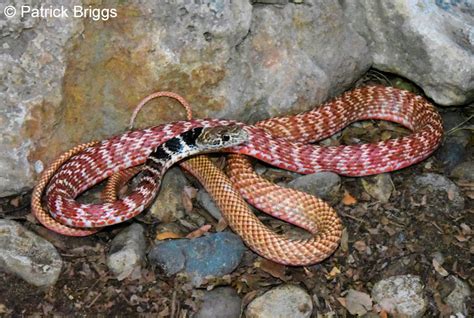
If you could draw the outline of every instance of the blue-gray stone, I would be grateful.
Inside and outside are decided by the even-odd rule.
[[[192,281],[198,285],[201,280],[207,276],[221,276],[232,272],[239,264],[243,255],[245,248],[239,236],[229,232],[221,232],[219,233],[214,233],[195,239],[178,239],[166,241],[155,246],[148,255],[149,261],[163,270],[166,276],[170,276],[180,272],[187,273],[192,279]]]

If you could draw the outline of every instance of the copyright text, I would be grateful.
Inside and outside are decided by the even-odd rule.
[[[117,16],[117,10],[114,8],[98,8],[90,6],[86,7],[78,5],[71,7],[73,8],[62,6],[45,6],[35,7],[24,5],[18,9],[13,6],[8,6],[4,8],[4,13],[6,17],[11,18],[18,14],[23,18],[27,17],[38,18],[83,18],[90,19],[94,21],[106,21]]]

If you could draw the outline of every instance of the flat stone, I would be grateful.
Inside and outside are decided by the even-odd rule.
[[[181,171],[179,167],[174,167],[165,173],[160,187],[160,191],[156,199],[149,208],[151,218],[157,221],[164,223],[174,222],[184,217],[184,207],[182,199],[182,195],[184,187],[188,183],[184,175]]]
[[[212,233],[208,235],[194,239],[176,239],[170,240],[160,243],[153,247],[148,256],[149,261],[156,266],[163,270],[165,275],[171,276],[180,272],[188,274],[193,284],[200,285],[203,279],[207,276],[220,276],[231,273],[239,264],[243,255],[245,248],[239,236],[229,232],[221,232],[219,233]]]
[[[333,202],[337,201],[339,192],[341,185],[341,178],[336,173],[330,172],[319,172],[298,177],[288,183],[288,187],[305,192],[309,194],[314,195],[328,201]]]
[[[464,180],[472,182],[474,181],[474,161],[467,161],[457,165],[451,172],[451,176],[455,178]]]
[[[198,318],[239,318],[241,315],[241,299],[233,288],[229,287],[219,287],[209,291],[201,292],[200,298],[202,302],[199,309],[193,317]]]
[[[39,287],[44,287],[54,285],[60,274],[62,266],[62,260],[59,254],[52,244],[41,237],[26,229],[17,223],[10,220],[0,219],[0,268],[19,276],[29,283]]]
[[[264,318],[268,317],[283,318],[289,317],[296,318],[307,318],[311,316],[313,308],[312,300],[309,294],[303,289],[295,285],[285,284],[272,289],[271,290],[256,298],[247,306],[245,313],[247,318]]]
[[[389,173],[382,173],[384,174],[379,174],[375,176],[368,177],[364,177],[360,179],[364,189],[369,195],[378,201],[382,203],[387,203],[389,200],[394,189],[393,182]]]
[[[462,129],[455,129],[466,123],[467,118],[458,112],[454,111],[455,112],[448,112],[442,113],[443,125],[446,132],[451,131],[449,134],[445,134],[444,140],[435,154],[438,160],[443,163],[446,172],[450,172],[459,164],[464,161],[469,160],[469,153],[468,148],[471,138],[470,132]]]
[[[146,243],[143,226],[137,223],[134,223],[119,233],[112,241],[110,251],[107,257],[107,265],[109,268],[115,275],[118,280],[122,280],[129,276],[135,268],[139,267],[143,264],[145,256]]]
[[[464,209],[465,201],[458,186],[453,182],[447,178],[445,176],[433,173],[425,173],[414,178],[414,183],[411,187],[413,194],[425,194],[432,198],[439,198],[440,194],[441,195],[447,198],[443,201],[450,210],[456,213],[458,213]]]
[[[203,208],[211,214],[214,218],[218,220],[222,218],[221,210],[217,207],[212,198],[205,190],[199,190],[199,191],[196,198],[197,200]]]
[[[452,291],[443,299],[452,309],[454,314],[461,314],[467,317],[468,315],[467,302],[470,296],[471,296],[471,292],[468,284],[460,279],[451,275],[447,277],[453,286]]]
[[[393,276],[378,282],[373,287],[371,295],[374,302],[378,304],[384,310],[393,315],[401,315],[415,318],[422,317],[427,308],[428,303],[424,291],[424,287],[421,281],[420,277],[412,275],[401,275],[399,276]]]

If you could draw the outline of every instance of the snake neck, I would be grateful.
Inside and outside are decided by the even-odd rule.
[[[144,182],[147,178],[152,178],[156,181],[160,180],[165,171],[173,165],[186,157],[191,156],[207,150],[202,147],[197,146],[196,141],[202,131],[203,127],[199,127],[190,130],[182,134],[168,140],[159,146],[148,156],[144,170],[142,171],[141,182]]]

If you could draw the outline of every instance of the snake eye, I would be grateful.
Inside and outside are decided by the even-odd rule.
[[[224,135],[222,138],[224,142],[226,142],[230,140],[230,137],[228,135]]]

